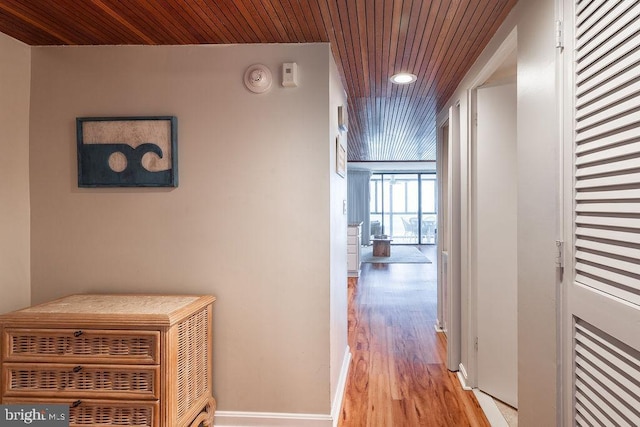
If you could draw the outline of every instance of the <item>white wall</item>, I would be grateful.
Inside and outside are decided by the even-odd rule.
[[[560,88],[556,87],[556,55],[554,31],[554,0],[527,0],[520,5],[520,21],[518,25],[518,264],[519,355],[519,417],[523,425],[555,425],[559,413],[556,385],[558,365],[557,330],[558,279],[555,264],[555,241],[559,235],[557,219],[560,207],[557,202],[559,183],[559,114],[557,100],[561,93]]]
[[[31,61],[31,55],[29,46],[0,33],[0,152],[3,160],[0,169],[0,296],[0,313],[6,312],[28,306],[30,301],[30,217],[29,194],[29,108]]]
[[[342,253],[346,263],[346,220],[336,218],[334,201],[346,195],[346,184],[333,178],[331,164],[335,141],[330,122],[330,48],[328,44],[295,44],[287,45],[259,45],[156,47],[34,47],[31,121],[32,297],[34,303],[76,292],[210,293],[219,297],[214,308],[214,391],[220,411],[254,411],[329,414],[334,373],[330,367],[338,353],[345,351],[346,317],[329,311],[341,309],[338,276],[329,266]],[[179,187],[174,189],[78,189],[77,184],[75,120],[76,116],[174,115],[178,117]],[[247,66],[263,62],[274,72],[274,87],[266,94],[255,95],[245,89],[241,80]],[[299,88],[284,88],[279,85],[281,63],[297,61],[301,78]]]
[[[555,85],[554,0],[520,0],[458,87],[453,97],[443,106],[438,115],[438,124],[444,120],[450,106],[460,100],[462,123],[461,129],[462,193],[461,202],[462,216],[462,306],[463,316],[462,363],[467,365],[472,362],[473,337],[464,333],[474,325],[473,310],[474,291],[471,285],[474,260],[469,257],[470,232],[467,221],[473,214],[468,203],[469,187],[468,172],[469,153],[467,149],[471,130],[467,92],[510,33],[517,28],[518,61],[517,66],[518,122],[517,126],[518,174],[518,395],[519,425],[557,425],[557,360],[556,336],[557,280],[553,255],[556,236],[557,195],[558,145],[558,114],[555,108],[558,94]]]

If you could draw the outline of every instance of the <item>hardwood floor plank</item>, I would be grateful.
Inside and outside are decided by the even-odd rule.
[[[392,326],[387,326],[386,330],[387,346],[390,350],[387,359],[387,367],[389,378],[389,385],[391,397],[394,400],[401,400],[405,394],[402,392],[402,385],[399,379],[403,379],[398,369],[398,365],[402,364],[401,359],[396,358],[395,355],[398,349],[396,345],[400,344],[394,338],[394,330]]]
[[[446,370],[446,336],[434,330],[437,313],[435,264],[364,264],[360,279],[350,278],[348,282],[349,309],[348,314],[349,342],[352,352],[352,358],[339,425],[343,427],[361,426],[382,427],[443,426],[462,426],[485,427],[489,424],[472,392],[463,390],[455,373]],[[435,262],[435,246],[420,247]]]
[[[385,346],[378,346],[374,350],[372,356],[369,374],[370,378],[369,383],[369,396],[367,418],[367,426],[375,427],[392,425],[391,412],[387,410],[387,405],[391,400],[391,396],[389,392],[389,378],[387,366],[385,362],[386,355]]]

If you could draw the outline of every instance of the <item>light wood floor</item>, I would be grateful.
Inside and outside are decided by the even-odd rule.
[[[463,391],[455,374],[445,368],[446,339],[442,333],[436,333],[434,327],[437,315],[436,270],[435,246],[430,245],[421,247],[433,264],[362,264],[362,273],[359,279],[349,279],[349,344],[353,354],[339,426],[403,427],[420,426],[490,426],[471,391]]]

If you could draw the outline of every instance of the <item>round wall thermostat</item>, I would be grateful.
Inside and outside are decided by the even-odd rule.
[[[264,64],[255,64],[248,67],[244,75],[244,83],[249,90],[255,93],[263,93],[269,90],[272,84],[272,75],[270,70]]]

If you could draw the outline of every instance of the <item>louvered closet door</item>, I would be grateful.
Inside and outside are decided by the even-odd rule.
[[[572,71],[567,98],[571,107],[571,135],[567,134],[572,150],[566,154],[572,158],[570,167],[571,191],[566,192],[570,198],[571,230],[566,239],[571,248],[572,259],[567,264],[567,278],[564,345],[566,405],[565,424],[582,426],[640,426],[640,2],[635,0],[566,0],[565,11],[568,44],[565,51],[566,63]]]

